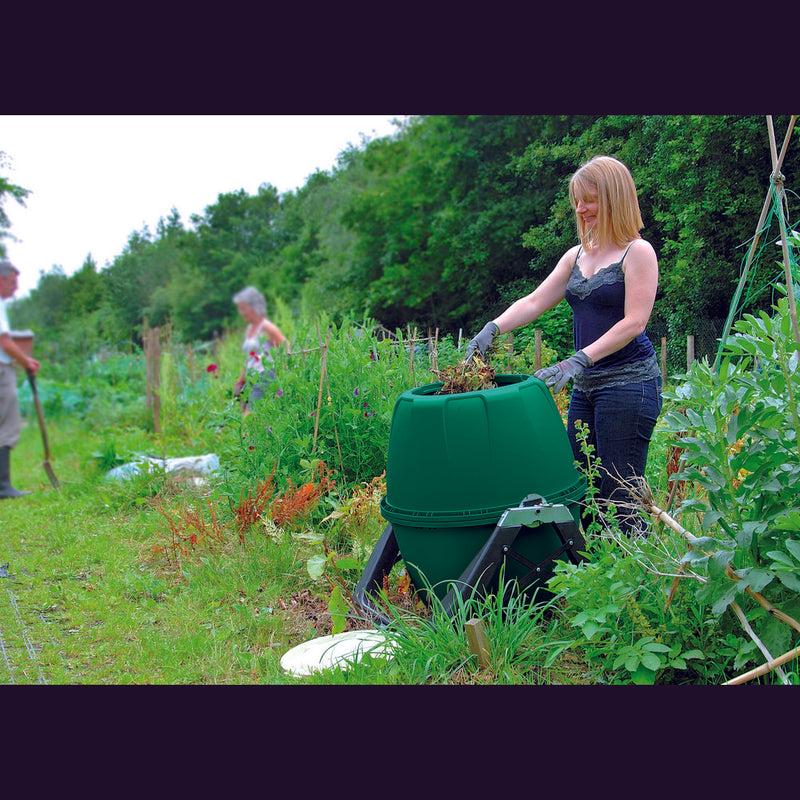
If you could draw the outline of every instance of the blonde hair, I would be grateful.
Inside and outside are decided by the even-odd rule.
[[[586,249],[616,245],[621,247],[641,237],[639,232],[644,226],[639,206],[636,187],[629,169],[617,159],[607,156],[595,156],[580,167],[571,177],[569,187],[570,202],[576,214],[576,223],[579,239]],[[595,193],[597,194],[598,208],[597,222],[592,230],[587,230],[583,221],[577,213],[577,201]]]

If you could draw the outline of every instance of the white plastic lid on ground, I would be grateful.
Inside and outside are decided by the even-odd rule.
[[[284,670],[298,677],[307,676],[313,673],[336,666],[346,669],[354,663],[359,662],[365,653],[373,657],[391,658],[392,646],[384,633],[376,630],[356,630],[320,637],[305,642],[287,651],[281,659],[281,665]]]

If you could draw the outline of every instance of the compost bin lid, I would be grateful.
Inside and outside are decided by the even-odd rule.
[[[345,669],[353,663],[359,662],[364,654],[376,657],[389,658],[392,648],[385,634],[379,631],[370,629],[344,632],[316,638],[303,643],[287,651],[281,659],[281,667],[286,671],[296,676],[307,676],[319,671],[336,666]]]

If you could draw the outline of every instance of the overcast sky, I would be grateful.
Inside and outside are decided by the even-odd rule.
[[[131,233],[147,227],[154,233],[158,222],[176,208],[185,227],[189,227],[191,214],[200,214],[222,194],[243,189],[253,195],[262,183],[272,184],[281,193],[297,190],[317,170],[330,171],[348,145],[361,146],[362,135],[372,140],[398,131],[392,120],[404,120],[403,115],[158,116],[0,115],[0,150],[8,159],[0,168],[0,175],[31,192],[23,207],[7,195],[3,204],[11,223],[10,233],[19,240],[5,239],[7,256],[21,271],[17,299],[36,287],[40,274],[59,264],[68,275],[80,269],[89,253],[101,269],[123,251]]]

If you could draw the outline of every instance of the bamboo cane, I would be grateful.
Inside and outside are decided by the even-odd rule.
[[[709,553],[694,545],[696,538],[665,512],[652,503],[647,503],[647,498],[642,497],[643,504],[652,515],[663,522],[671,529],[686,539],[690,546],[705,554]],[[751,637],[768,660],[768,664],[764,665],[747,678],[754,677],[765,674],[791,658],[786,658],[772,659],[751,629],[739,607],[736,603],[731,603],[732,608],[742,624],[745,630]],[[800,632],[800,623],[789,615],[773,606],[761,593],[753,591],[748,585],[744,591],[750,596],[770,614],[791,627]],[[729,579],[736,581],[742,580],[729,564],[724,571]],[[671,601],[677,579],[675,579],[667,603]],[[787,683],[786,676],[780,671],[781,678]]]
[[[800,622],[776,608],[761,594],[752,590],[750,587],[746,587],[744,591],[748,594],[771,615],[800,632]],[[726,575],[731,579],[736,581],[741,580],[729,564],[725,571]]]
[[[732,602],[731,607],[745,631],[755,643],[768,663],[774,661],[774,658],[753,630],[740,606],[736,602]],[[789,681],[779,665],[776,670],[784,685],[789,685]]]
[[[800,646],[765,664],[726,682],[721,685],[738,685],[746,682],[752,679],[768,673],[777,667],[786,663],[796,658],[800,657]]]
[[[733,314],[744,287],[745,280],[754,256],[769,209],[772,204],[772,186],[769,187],[756,230],[736,292],[731,305],[731,314],[726,322],[720,342],[724,344],[731,327]],[[782,165],[789,143],[796,116],[793,116],[784,140],[780,155],[773,162],[774,172],[778,172]],[[714,368],[718,369],[721,351],[715,360]],[[771,126],[771,117],[768,117],[769,123]]]
[[[773,183],[775,187],[778,210],[778,217],[781,234],[781,238],[785,277],[790,315],[794,334],[795,342],[800,343],[800,331],[798,327],[798,320],[793,287],[793,279],[791,271],[788,249],[788,233],[783,215],[782,197],[783,193],[783,176],[780,172],[780,163],[778,159],[775,137],[771,116],[767,116],[773,165]],[[791,119],[789,129],[790,133],[797,118],[795,114]]]

